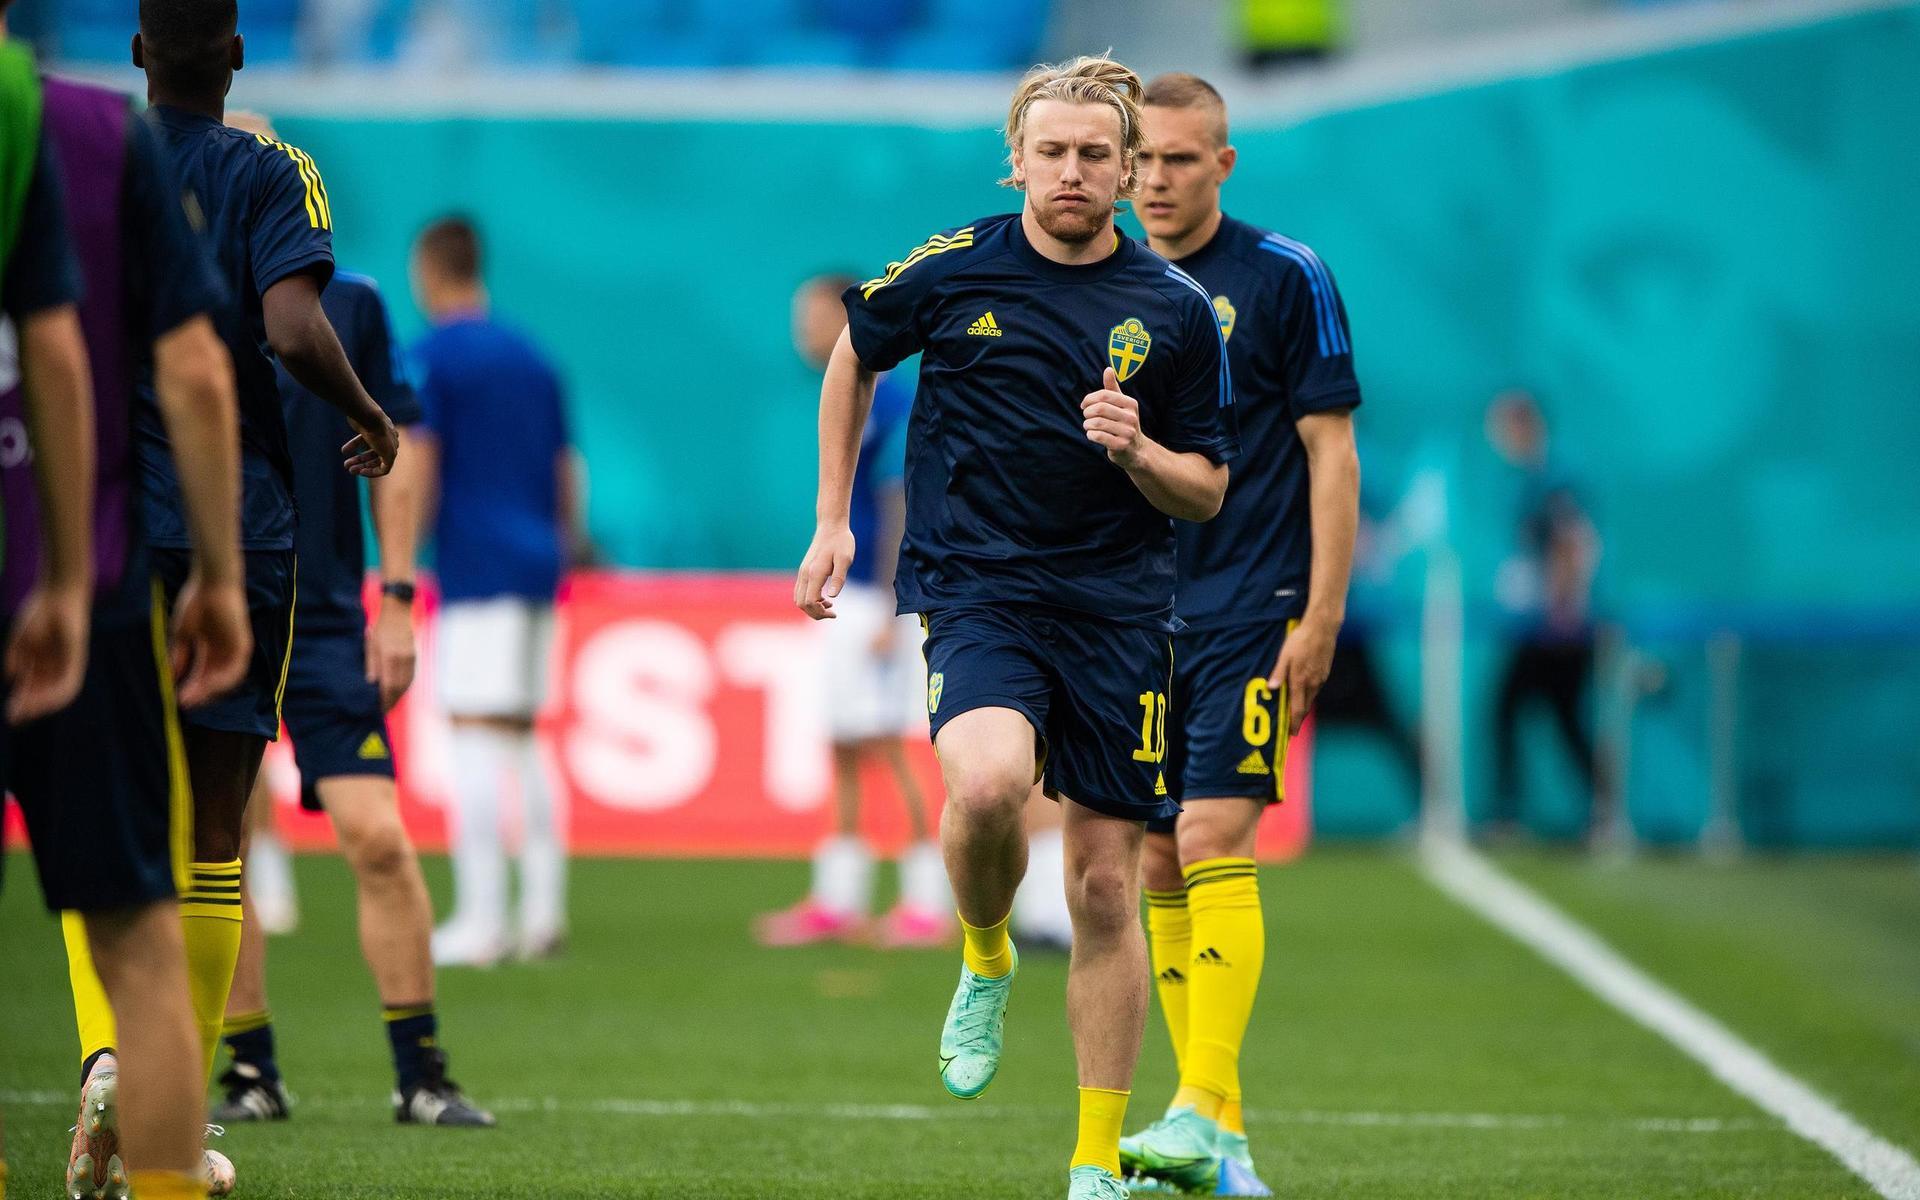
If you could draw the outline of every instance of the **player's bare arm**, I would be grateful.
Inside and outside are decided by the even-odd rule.
[[[1285,688],[1290,710],[1290,733],[1297,734],[1330,672],[1338,633],[1343,623],[1358,519],[1360,469],[1350,409],[1306,415],[1295,423],[1308,460],[1312,551],[1307,608],[1296,628],[1287,636],[1267,685]]]
[[[47,564],[42,578],[20,607],[6,651],[5,671],[12,686],[7,718],[16,723],[58,712],[77,696],[84,675],[93,578],[91,525],[94,469],[93,407],[90,368],[76,309],[70,303],[38,311],[21,321],[18,333],[22,384],[34,462]]]
[[[1202,522],[1218,514],[1226,493],[1229,473],[1226,464],[1215,463],[1201,453],[1172,451],[1144,434],[1141,428],[1138,402],[1122,392],[1114,369],[1107,368],[1102,389],[1090,393],[1082,400],[1083,424],[1088,439],[1106,450],[1110,461],[1127,472],[1137,488],[1157,509],[1176,519]]]
[[[871,409],[876,375],[861,364],[848,334],[843,332],[833,351],[823,380],[819,422],[819,478],[816,508],[816,531],[799,570],[794,595],[796,605],[816,620],[834,618],[832,600],[840,593],[856,550],[850,527],[851,492],[862,432]]]
[[[154,391],[176,465],[194,553],[192,569],[173,607],[170,657],[180,705],[192,708],[236,686],[244,675],[252,645],[238,532],[239,486],[238,412],[232,361],[211,320],[203,313],[160,336],[154,343]]]
[[[370,480],[370,510],[379,553],[383,583],[412,584],[416,575],[421,501],[425,486],[422,475],[429,465],[416,451],[420,440],[409,433],[401,434],[406,453],[398,458],[387,475]],[[383,591],[378,612],[366,641],[366,678],[379,687],[383,709],[392,710],[414,680],[417,658],[410,599]]]
[[[294,379],[344,414],[358,434],[342,448],[347,470],[362,476],[382,476],[391,470],[398,452],[398,431],[358,379],[321,304],[319,283],[311,274],[299,273],[278,281],[261,296],[269,343]]]

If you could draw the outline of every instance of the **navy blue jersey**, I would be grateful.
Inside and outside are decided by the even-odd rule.
[[[361,508],[361,480],[341,467],[339,448],[355,435],[347,419],[307,390],[281,367],[278,378],[292,451],[294,490],[300,517],[295,543],[300,569],[298,619],[302,629],[328,627],[356,629],[363,625],[362,582],[366,564]],[[385,304],[373,279],[343,271],[336,274],[322,295],[323,307],[357,376],[369,394],[398,426],[419,422],[421,410],[399,362]]]
[[[415,347],[414,366],[423,420],[437,442],[440,474],[435,531],[435,566],[442,597],[450,601],[516,596],[546,602],[553,598],[563,568],[557,470],[569,442],[561,380],[540,350],[525,335],[476,312],[451,320],[432,331]]]
[[[287,431],[263,314],[262,296],[275,284],[298,273],[311,273],[323,287],[333,273],[330,208],[326,191],[312,160],[292,146],[222,125],[209,117],[157,105],[148,114],[193,210],[199,214],[233,304],[219,328],[233,360],[239,403],[242,458],[241,545],[247,550],[292,549],[295,520]],[[190,545],[178,482],[156,406],[143,403],[139,441],[149,543],[181,549]],[[150,383],[142,387],[150,401]]]
[[[1174,527],[1084,433],[1081,403],[1113,366],[1126,393],[1139,402],[1144,433],[1168,448],[1226,462],[1236,451],[1232,391],[1220,332],[1207,296],[1192,280],[1143,245],[1122,237],[1113,254],[1095,264],[1072,266],[1051,262],[1028,243],[1018,215],[1001,215],[935,237],[845,296],[853,348],[866,368],[884,371],[916,351],[924,352],[907,449],[907,528],[895,587],[901,612],[927,612],[957,605],[1004,602],[1049,605],[1129,624],[1171,627],[1175,570]]]
[[[880,377],[876,384],[872,407],[864,430],[850,498],[850,528],[855,538],[856,558],[846,577],[852,583],[875,584],[883,498],[890,490],[902,486],[906,427],[913,403],[913,389],[891,374]]]
[[[1360,402],[1345,311],[1331,273],[1308,246],[1226,216],[1210,243],[1177,263],[1208,291],[1226,343],[1234,380],[1241,446],[1221,512],[1207,524],[1178,523],[1178,613],[1186,625],[1202,627],[1297,617],[1305,610],[1312,552],[1307,461],[1295,424],[1304,415],[1354,407]]]
[[[70,242],[58,164],[42,128],[34,166],[20,216],[20,227],[6,262],[4,283],[0,283],[0,309],[17,320],[41,311],[77,302],[81,293],[80,269]]]

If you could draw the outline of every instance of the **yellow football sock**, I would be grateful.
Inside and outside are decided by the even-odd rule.
[[[70,980],[80,1041],[80,1061],[84,1066],[96,1053],[114,1048],[117,1043],[117,1030],[112,1009],[93,964],[83,918],[78,912],[66,911],[61,914],[62,932],[68,959]]]
[[[158,1170],[136,1170],[130,1174],[131,1194],[133,1200],[205,1200],[208,1193],[202,1180],[192,1173]]]
[[[1219,1125],[1228,1132],[1244,1136],[1246,1132],[1241,1098],[1237,1094],[1228,1098],[1222,1106],[1218,1118]]]
[[[1249,858],[1215,858],[1186,866],[1193,948],[1189,978],[1189,1033],[1180,1089],[1174,1104],[1191,1104],[1203,1115],[1217,1120],[1227,1100],[1240,1094],[1238,1062],[1264,963],[1265,936],[1255,865]]]
[[[225,1011],[234,976],[241,937],[240,860],[223,863],[193,863],[190,883],[180,900],[192,1006],[202,1038],[204,1076],[210,1080],[224,1025]]]
[[[8,1170],[4,1161],[0,1161],[0,1200],[4,1200],[5,1196]]]
[[[1012,971],[1014,963],[1008,929],[1011,917],[1010,913],[998,922],[987,927],[975,927],[961,918],[964,940],[963,956],[966,967],[976,975],[986,978],[1004,977]]]
[[[1119,1146],[1130,1091],[1081,1087],[1079,1091],[1078,1137],[1070,1169],[1085,1165],[1100,1166],[1116,1177],[1121,1174]]]
[[[1189,1001],[1187,972],[1190,966],[1191,925],[1186,890],[1182,888],[1170,891],[1146,890],[1147,924],[1156,989],[1174,1050],[1177,1070],[1183,1067],[1189,1027]]]

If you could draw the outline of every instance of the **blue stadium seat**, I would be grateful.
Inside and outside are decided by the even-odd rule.
[[[883,60],[873,65],[909,70],[934,71],[979,71],[1023,69],[1037,60],[1051,8],[1049,0],[1000,0],[988,22],[977,19],[978,5],[970,0],[930,0],[925,20],[913,31],[895,40]]]

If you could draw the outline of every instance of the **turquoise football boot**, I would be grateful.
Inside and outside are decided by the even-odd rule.
[[[1220,1162],[1220,1171],[1214,1195],[1236,1197],[1268,1197],[1273,1195],[1271,1188],[1262,1181],[1254,1167],[1246,1135],[1221,1129],[1217,1149]]]
[[[1127,1184],[1101,1167],[1092,1165],[1084,1165],[1071,1169],[1069,1176],[1069,1185],[1067,1200],[1128,1200],[1129,1192]]]
[[[1018,951],[1013,952],[1013,968],[1002,978],[982,978],[963,966],[960,982],[950,1006],[940,1040],[940,1076],[945,1087],[953,1096],[963,1099],[977,1098],[988,1086],[997,1072],[1002,1052],[1005,1015],[1013,979],[1018,969]]]
[[[1122,1166],[1128,1175],[1161,1182],[1186,1193],[1213,1194],[1220,1182],[1222,1167],[1217,1148],[1221,1132],[1217,1122],[1199,1115],[1190,1105],[1173,1109],[1141,1133],[1121,1140]]]

